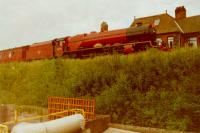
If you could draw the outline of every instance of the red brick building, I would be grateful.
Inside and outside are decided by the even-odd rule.
[[[167,45],[165,46],[172,47],[184,47],[182,46],[189,47],[196,47],[200,46],[200,15],[187,17],[186,14],[186,10],[184,6],[180,6],[182,7],[177,7],[175,10],[175,18],[169,15],[167,12],[163,14],[159,14],[154,16],[150,16],[141,18],[137,18],[133,20],[135,21],[131,24],[131,27],[136,27],[145,24],[153,24],[155,27],[157,35],[157,39],[155,40],[159,43],[163,43]]]

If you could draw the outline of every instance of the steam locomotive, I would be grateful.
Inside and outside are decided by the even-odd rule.
[[[77,58],[83,58],[92,57],[98,55],[112,54],[115,53],[127,54],[139,51],[143,51],[149,49],[147,48],[156,47],[155,38],[155,28],[150,25],[143,25],[141,26],[122,29],[108,31],[108,27],[106,23],[102,23],[101,32],[92,32],[88,34],[80,34],[73,36],[68,36],[63,38],[59,38],[48,41],[33,44],[24,46],[0,51],[0,63],[18,61],[27,61],[43,59],[48,59],[60,57]]]

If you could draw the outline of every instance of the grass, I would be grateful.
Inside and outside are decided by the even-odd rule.
[[[111,114],[113,122],[116,122],[141,126],[145,126],[183,130],[194,130],[199,131],[198,127],[200,114],[200,81],[200,49],[180,49],[170,52],[163,52],[153,49],[146,52],[129,55],[112,55],[83,60],[75,59],[57,59],[15,63],[0,64],[0,103],[12,103],[20,105],[36,105],[46,107],[47,105],[47,96],[54,96],[77,97],[95,97],[97,104],[97,113],[106,114]]]

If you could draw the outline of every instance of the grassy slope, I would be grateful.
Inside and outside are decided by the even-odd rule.
[[[97,102],[97,112],[100,113],[111,114],[113,122],[118,122],[143,126],[147,126],[185,130],[199,130],[197,125],[199,121],[197,117],[200,111],[200,49],[181,49],[169,53],[161,52],[155,50],[151,50],[147,52],[126,56],[122,56],[116,55],[112,56],[98,57],[92,59],[80,60],[76,59],[61,60],[63,59],[36,61],[23,63],[18,63],[0,64],[0,103],[11,103],[47,106],[47,96],[86,97],[95,97]]]

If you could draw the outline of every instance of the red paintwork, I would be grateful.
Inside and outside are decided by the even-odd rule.
[[[52,41],[45,41],[47,42],[43,42],[27,46],[14,48],[13,49],[9,49],[0,51],[0,63],[3,63],[17,61],[33,60],[44,59],[49,59],[55,57],[59,57],[63,55],[63,48],[64,42],[62,41],[58,41],[58,43],[53,48]]]
[[[127,54],[135,52],[134,51],[133,47],[130,45],[128,45],[124,47],[124,54]]]
[[[7,50],[0,51],[0,63],[10,62],[19,61],[24,61],[26,58],[26,49],[29,47],[27,46],[22,46],[24,47],[19,47],[11,49],[7,49]]]
[[[75,51],[79,49],[80,47],[85,48],[92,48],[95,44],[100,43],[104,45],[108,45],[108,44],[112,45],[116,43],[122,43],[126,42],[126,34],[127,30],[126,29],[122,29],[120,30],[116,30],[103,32],[97,33],[83,34],[72,37],[71,36],[68,40],[68,44],[67,44],[69,49],[67,50],[71,51]]]
[[[171,48],[169,48],[163,45],[160,45],[159,48],[159,50],[164,51],[171,51]]]
[[[26,53],[26,60],[33,60],[42,59],[46,59],[53,58],[53,50],[52,41],[45,41],[47,42],[36,43],[38,44],[30,45],[30,46]]]
[[[134,46],[134,49],[132,44],[131,43],[129,47],[129,43],[134,42],[140,42],[149,41],[153,42],[152,35],[149,31],[151,27],[147,26],[137,28],[131,28],[115,30],[102,32],[96,33],[98,32],[92,32],[88,34],[80,34],[75,36],[56,39],[35,44],[23,47],[16,48],[0,51],[0,63],[2,62],[21,61],[28,60],[49,59],[51,58],[63,56],[63,54],[74,54],[74,53],[81,56],[82,53],[86,54],[89,52],[98,52],[100,51],[96,51],[101,49],[100,53],[101,52],[105,52],[103,50],[104,50],[102,46],[114,46],[120,48],[122,48],[122,52],[126,54],[131,53],[135,51],[137,51],[138,48]],[[121,47],[120,44],[127,44],[123,47]],[[143,45],[137,45],[139,47]],[[97,48],[102,47],[99,49]],[[97,44],[99,45],[94,45]]]
[[[79,34],[81,35],[77,35],[73,37],[67,37],[68,44],[67,42],[66,44],[68,48],[68,51],[74,51],[78,49],[79,47],[80,49],[81,42],[84,37],[84,34]]]
[[[91,34],[87,35],[81,45],[83,47],[93,47],[94,44],[99,43],[100,43],[104,45],[109,44],[120,43],[126,42],[126,30],[124,29],[122,30],[118,30],[103,32],[98,33],[94,34]]]

